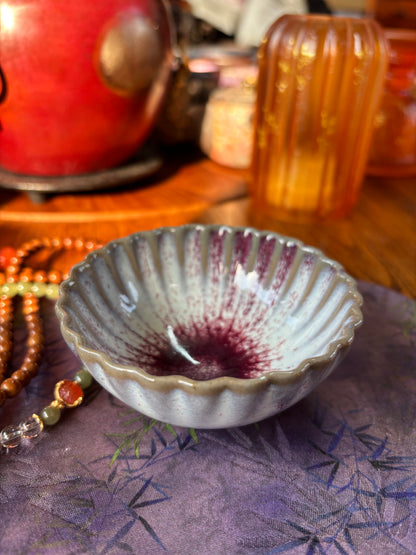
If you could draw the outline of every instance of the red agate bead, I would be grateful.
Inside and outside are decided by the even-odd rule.
[[[83,391],[81,387],[75,382],[70,380],[62,380],[56,384],[55,389],[55,399],[66,407],[70,408],[78,406],[82,402],[83,398]]]

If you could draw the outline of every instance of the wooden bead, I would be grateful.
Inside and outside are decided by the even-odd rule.
[[[45,271],[36,271],[34,275],[34,281],[37,282],[43,282],[47,281],[47,276]]]
[[[25,320],[28,327],[33,327],[39,320],[38,314],[36,313],[30,312],[32,313],[26,314]]]
[[[42,243],[45,248],[51,248],[52,244],[52,240],[48,237],[44,237],[42,240]]]
[[[0,387],[0,391],[1,391],[5,394],[7,398],[15,397],[21,390],[22,386],[20,382],[11,378],[7,378],[1,383]]]
[[[38,306],[35,304],[28,304],[23,307],[23,313],[28,316],[33,315],[31,314],[36,314],[38,310]]]
[[[30,252],[32,252],[36,250],[41,246],[42,246],[42,242],[41,239],[37,238],[34,238],[32,239],[26,243],[26,250]]]
[[[20,281],[25,282],[29,282],[33,281],[34,277],[34,271],[30,268],[25,268],[20,272],[19,279]]]
[[[20,369],[23,372],[28,375],[30,379],[34,377],[38,374],[39,366],[38,368],[38,363],[34,361],[24,361]]]
[[[23,313],[28,316],[34,315],[37,313],[38,309],[38,305],[34,303],[29,303],[24,306],[23,307]],[[30,321],[35,323],[35,319],[34,319]]]
[[[23,303],[24,307],[38,307],[38,299],[31,293],[26,293],[23,299]]]
[[[18,264],[14,265],[9,265],[6,270],[6,273],[13,275],[17,274],[19,270],[19,268]]]
[[[76,238],[74,242],[74,248],[77,250],[83,250],[84,248],[84,240],[80,238]],[[87,248],[86,246],[85,244],[85,248]]]
[[[40,343],[38,342],[42,339],[41,334],[34,334],[27,338],[27,340],[26,343],[28,347],[34,347]]]
[[[48,272],[48,281],[51,283],[60,283],[62,280],[62,276],[61,272],[60,272],[56,270]]]
[[[12,326],[12,317],[11,319],[12,314],[8,310],[3,312],[2,308],[1,310],[0,308],[0,333],[3,333],[10,330]]]
[[[26,357],[29,359],[34,361],[39,359],[40,357],[40,352],[41,350],[36,346],[29,346],[26,352]]]
[[[2,335],[0,338],[0,353],[7,353],[11,350],[12,346],[10,335],[4,336],[6,335]]]
[[[60,249],[62,246],[62,242],[60,238],[59,238],[56,237],[51,239],[51,245],[52,247]]]
[[[27,372],[22,369],[24,368],[21,368],[13,373],[11,377],[14,380],[20,382],[23,388],[24,387],[30,383],[31,379],[31,375]]]

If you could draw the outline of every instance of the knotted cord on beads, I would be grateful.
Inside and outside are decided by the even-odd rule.
[[[29,240],[16,250],[6,246],[0,249],[0,406],[8,399],[16,396],[37,375],[43,352],[43,340],[42,323],[40,315],[40,298],[57,299],[59,292],[59,285],[68,275],[58,270],[36,270],[28,265],[29,259],[43,250],[50,258],[62,251],[91,251],[102,246],[93,240],[76,239],[43,238]],[[6,448],[17,447],[23,438],[37,437],[43,429],[44,425],[52,425],[59,421],[61,409],[77,407],[83,401],[83,390],[91,384],[92,378],[86,370],[82,369],[75,375],[73,380],[61,380],[55,387],[54,400],[37,415],[33,415],[16,426],[8,426],[0,432],[0,445]],[[17,370],[9,371],[13,342],[14,297],[22,296],[22,310],[27,330],[26,351],[22,364]]]

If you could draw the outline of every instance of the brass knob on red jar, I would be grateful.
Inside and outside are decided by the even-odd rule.
[[[100,46],[99,57],[99,72],[108,87],[121,94],[133,95],[145,91],[158,77],[162,67],[164,52],[163,40],[157,28],[149,19],[138,15],[128,17],[124,16],[117,21],[107,30]]]

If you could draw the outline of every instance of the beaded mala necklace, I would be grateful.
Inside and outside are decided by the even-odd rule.
[[[27,264],[36,255],[46,255],[49,259],[64,251],[90,251],[103,246],[95,241],[79,239],[42,238],[30,240],[17,249],[6,247],[0,248],[0,408],[7,399],[17,396],[38,372],[43,352],[43,334],[40,313],[40,298],[56,300],[59,294],[59,284],[67,278],[67,274],[55,269],[47,271],[35,269]],[[17,425],[10,425],[0,430],[0,446],[7,449],[17,447],[24,438],[35,438],[41,433],[45,425],[54,425],[59,421],[62,409],[76,407],[83,401],[84,391],[92,384],[92,378],[87,370],[83,369],[75,374],[73,380],[61,380],[54,387],[54,400],[37,414],[32,415]],[[13,342],[13,327],[15,307],[15,297],[22,297],[22,310],[27,331],[26,350],[23,362],[17,370],[9,371]]]

